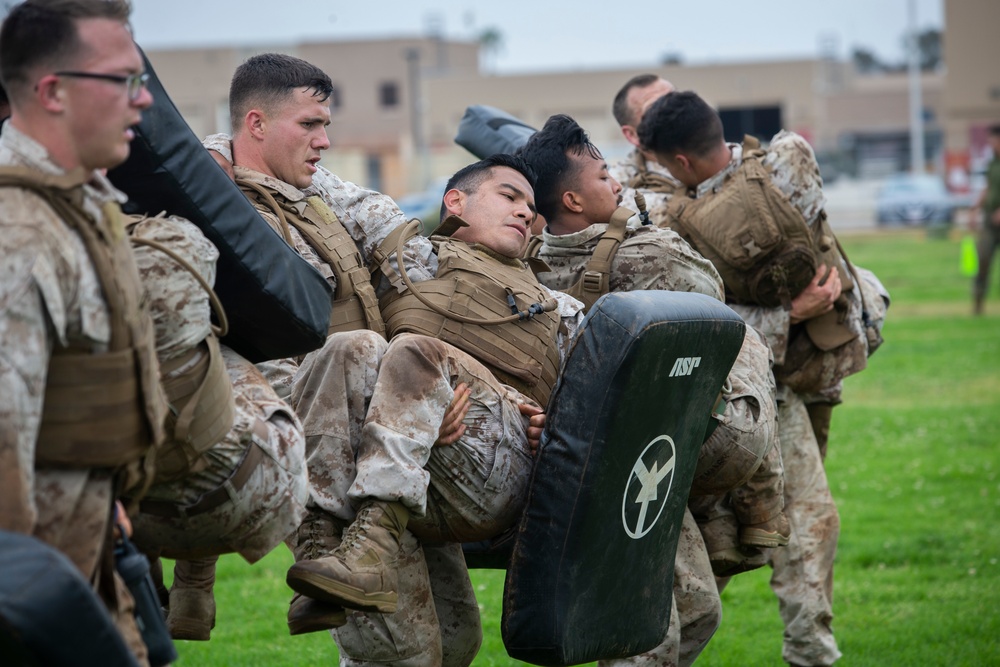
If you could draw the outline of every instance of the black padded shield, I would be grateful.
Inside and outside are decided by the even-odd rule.
[[[550,401],[547,423],[507,575],[501,633],[510,656],[539,665],[568,665],[634,655],[655,647],[665,638],[672,595],[673,567],[682,519],[706,426],[715,401],[743,341],[745,325],[739,316],[721,302],[704,295],[658,291],[605,294],[588,313]]]
[[[526,143],[537,130],[519,119],[497,108],[485,105],[472,105],[467,108],[460,122],[457,134],[454,141],[480,159],[484,159],[498,153],[512,154]]]
[[[215,289],[225,309],[231,327],[223,342],[253,362],[301,355],[324,345],[330,318],[331,290],[325,279],[273,231],[223,170],[217,165],[184,120],[156,76],[150,63],[143,54],[154,104],[144,112],[126,162],[108,173],[114,185],[129,196],[126,212],[154,215],[162,211],[188,219],[200,228],[220,252]]]
[[[42,666],[75,665],[83,667],[138,667],[138,663],[125,644],[105,606],[79,571],[65,556],[48,545],[30,536],[0,530],[0,662],[3,666],[38,665]]]

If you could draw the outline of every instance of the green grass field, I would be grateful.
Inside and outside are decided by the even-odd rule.
[[[835,409],[827,466],[842,525],[836,570],[834,624],[845,667],[877,666],[1000,665],[1000,331],[1000,298],[995,285],[984,317],[972,318],[967,278],[960,276],[958,238],[930,239],[916,231],[843,238],[852,260],[876,272],[894,297],[884,332],[886,341],[866,371],[845,381],[845,404]],[[284,573],[292,558],[283,546],[252,568],[233,555],[221,559],[217,586],[218,618],[211,643],[178,642],[181,666],[278,666],[335,665],[336,647],[326,634],[288,637],[284,621],[291,592],[284,586]],[[723,593],[724,621],[697,664],[709,666],[781,665],[782,627],[766,569],[738,576]],[[495,571],[472,572],[482,611],[485,639],[475,666],[518,664],[507,656],[498,633],[503,574]]]

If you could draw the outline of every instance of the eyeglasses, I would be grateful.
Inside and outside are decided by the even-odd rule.
[[[126,85],[127,93],[129,101],[133,102],[137,100],[148,83],[150,75],[146,72],[127,75],[120,75],[88,72],[76,71],[59,71],[54,73],[58,76],[104,80]]]

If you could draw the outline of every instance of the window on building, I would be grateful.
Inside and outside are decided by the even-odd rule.
[[[749,107],[719,108],[719,114],[723,124],[725,141],[738,143],[743,140],[744,135],[751,135],[764,142],[768,141],[782,129],[781,111],[779,106],[767,106],[765,107]]]
[[[379,87],[379,107],[388,109],[397,107],[400,103],[399,87],[396,82],[382,82]]]

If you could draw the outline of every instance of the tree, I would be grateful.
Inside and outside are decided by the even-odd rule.
[[[496,63],[496,58],[499,53],[503,51],[503,42],[504,40],[502,32],[496,27],[486,27],[480,34],[478,40],[480,47],[484,69],[489,70],[495,69]]]
[[[862,47],[855,47],[852,53],[852,60],[856,69],[861,73],[866,74],[883,71],[885,66],[870,49]]]
[[[936,29],[929,29],[917,34],[917,45],[919,56],[919,62],[921,70],[928,71],[935,70],[941,65],[943,49],[941,31]]]

